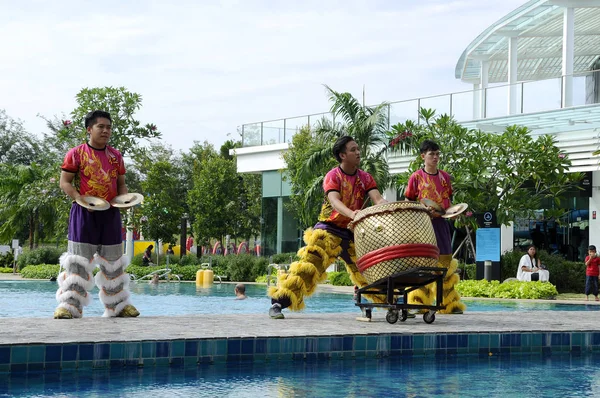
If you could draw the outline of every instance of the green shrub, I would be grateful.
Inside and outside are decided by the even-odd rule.
[[[274,254],[270,260],[268,260],[273,262],[271,263],[278,264],[289,264],[294,261],[296,261],[299,259],[294,251],[290,253],[286,253]]]
[[[0,267],[0,273],[13,273],[13,270],[12,266],[10,267]]]
[[[56,264],[41,264],[39,265],[29,265],[23,268],[20,273],[23,278],[30,279],[49,279],[53,277],[58,277],[60,265]]]
[[[10,267],[12,270],[13,266],[14,257],[12,252],[8,252],[5,254],[0,254],[0,268],[3,267]]]
[[[555,297],[558,293],[555,286],[550,283],[544,282],[523,282],[514,280],[502,283],[498,281],[493,281],[489,282],[485,280],[464,280],[456,285],[456,289],[461,296],[466,297],[508,298],[519,299],[550,299]]]
[[[29,265],[52,264],[58,264],[60,256],[65,252],[65,249],[45,247],[41,247],[43,248],[34,249],[30,251],[25,251],[19,256],[17,261],[19,270],[24,268]]]
[[[328,278],[331,284],[335,286],[353,286],[354,284],[351,280],[349,275],[347,272],[343,271],[341,272],[329,272],[328,274]]]
[[[256,283],[266,283],[267,281],[268,275],[264,274],[265,275],[259,275],[255,280]]]
[[[177,265],[172,268],[172,273],[180,276],[181,280],[186,281],[195,281],[197,271],[201,268],[197,265]]]

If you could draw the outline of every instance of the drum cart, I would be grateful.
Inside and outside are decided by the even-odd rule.
[[[417,310],[429,310],[423,314],[423,321],[429,324],[434,323],[435,317],[435,312],[446,307],[442,305],[443,299],[443,281],[447,271],[447,268],[429,267],[420,267],[397,273],[387,277],[380,279],[375,282],[356,291],[356,301],[355,305],[361,308],[366,318],[371,319],[372,308],[387,308],[386,321],[391,324],[397,323],[398,319],[405,321],[408,316],[408,310],[412,309]],[[408,293],[431,283],[436,283],[436,305],[430,305],[408,304]],[[361,297],[364,294],[386,295],[386,303],[361,303]],[[398,298],[403,298],[402,302],[398,304]]]

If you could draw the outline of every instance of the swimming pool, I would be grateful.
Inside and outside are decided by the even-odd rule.
[[[186,367],[152,368],[16,374],[0,374],[0,396],[36,397],[77,396],[97,397],[112,396],[143,397],[213,397],[217,396],[254,397],[324,397],[343,396],[366,397],[402,396],[421,397],[482,397],[587,397],[600,395],[600,355],[576,355],[497,357],[481,357],[463,356],[416,358],[401,357],[397,358],[327,361],[254,362]]]
[[[182,315],[227,313],[236,314],[265,314],[270,304],[270,300],[266,295],[266,287],[262,285],[247,285],[247,300],[235,300],[233,292],[234,284],[216,284],[209,288],[198,288],[192,283],[162,283],[157,286],[132,282],[131,286],[132,301],[144,316]],[[51,317],[57,304],[55,300],[56,283],[48,281],[0,281],[0,317]],[[518,311],[543,310],[598,311],[600,306],[594,305],[581,305],[516,301],[494,301],[473,299],[465,300],[469,312],[484,311]],[[305,312],[319,313],[360,312],[353,302],[352,296],[347,294],[318,292],[307,300]],[[98,298],[98,291],[96,287],[92,292],[93,301],[84,311],[84,316],[101,316],[104,310]]]

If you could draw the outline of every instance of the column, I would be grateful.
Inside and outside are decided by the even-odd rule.
[[[276,253],[282,253],[283,230],[283,197],[279,196],[277,199],[277,212],[276,247]]]
[[[481,87],[480,118],[486,118],[487,89],[489,76],[489,61],[485,60],[481,62]]]
[[[562,100],[561,105],[563,108],[572,106],[573,102],[573,76],[574,50],[574,8],[570,7],[564,9],[563,28],[563,42],[562,65]]]
[[[509,40],[508,68],[508,81],[509,85],[508,90],[508,114],[513,115],[517,113],[517,64],[517,47],[518,37],[510,37]]]
[[[383,193],[383,197],[389,202],[394,202],[398,200],[397,197],[397,191],[395,188],[391,187],[389,188],[387,188]]]
[[[500,228],[500,236],[501,242],[500,251],[501,255],[508,251],[513,250],[514,246],[514,226],[512,222],[507,226],[502,225]]]
[[[481,99],[481,95],[480,84],[473,84],[473,120],[476,120],[481,118],[480,113],[481,105],[480,103]]]
[[[589,200],[589,244],[593,244],[597,246],[600,246],[600,176],[600,171],[592,171],[592,196]],[[593,219],[593,213],[596,212],[596,219]]]

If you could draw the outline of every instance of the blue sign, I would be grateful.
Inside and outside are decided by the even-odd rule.
[[[500,228],[479,228],[476,232],[476,261],[484,261],[488,260],[493,261],[500,261]]]

